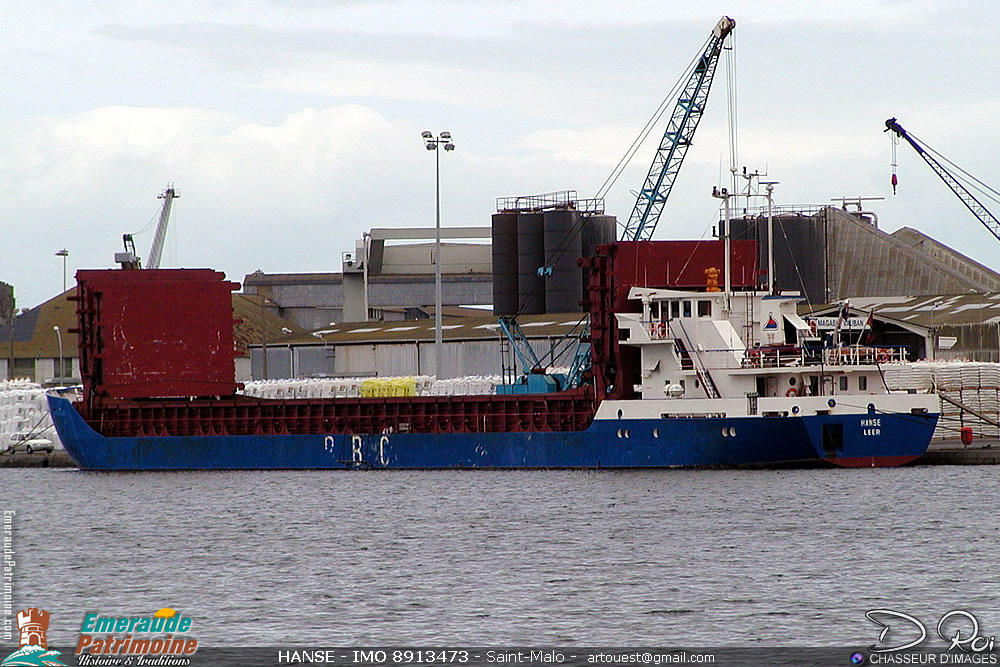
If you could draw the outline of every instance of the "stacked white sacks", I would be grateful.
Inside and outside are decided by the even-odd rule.
[[[1000,422],[1000,364],[964,361],[927,361],[908,364],[884,366],[884,373],[889,390],[898,391],[912,390],[923,391],[934,389],[941,395],[957,401],[976,413],[990,420]],[[941,416],[934,438],[958,439],[963,426],[971,426],[975,437],[993,440],[1000,438],[1000,427],[988,422],[942,398],[940,402]]]
[[[61,443],[52,424],[45,395],[45,390],[38,384],[25,380],[13,380],[9,381],[0,381],[0,450],[6,449],[13,433],[25,433],[37,437],[51,440],[56,448],[61,447]]]
[[[468,377],[454,378],[434,381],[424,394],[433,396],[468,395],[484,395],[495,394],[497,384],[501,382],[500,376],[466,376]]]
[[[438,380],[432,376],[408,376],[403,377],[353,378],[322,378],[267,380],[246,382],[242,394],[252,397],[275,400],[314,398],[337,398],[369,396],[399,396],[412,395],[423,396],[496,394],[496,384],[501,381],[499,376],[475,376]]]

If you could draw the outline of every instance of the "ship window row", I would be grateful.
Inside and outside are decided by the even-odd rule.
[[[690,300],[675,300],[667,302],[662,302],[658,303],[656,319],[666,320],[669,312],[669,319],[676,319],[682,317],[687,318],[691,318],[696,307],[697,316],[701,318],[712,318],[713,300],[698,300],[695,304]]]
[[[858,375],[858,387],[859,391],[866,391],[867,389],[868,377],[864,375]],[[840,391],[847,391],[849,384],[848,376],[844,375],[839,378],[839,383],[838,383]]]

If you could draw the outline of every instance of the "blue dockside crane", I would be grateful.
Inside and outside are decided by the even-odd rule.
[[[960,200],[973,214],[995,237],[1000,241],[1000,221],[948,170],[931,154],[932,150],[923,148],[897,121],[895,117],[885,121],[886,128],[884,132],[892,132],[899,137],[907,141],[932,169],[949,187]],[[948,162],[958,171],[963,173],[965,177],[977,183],[986,196],[995,199],[1000,193],[958,167],[939,154],[942,160]],[[894,194],[897,186],[897,177],[894,169],[892,176],[892,183]],[[895,169],[895,142],[893,148],[893,166]]]
[[[652,236],[665,203],[669,196],[704,110],[725,40],[735,27],[735,20],[724,16],[719,20],[695,64],[677,101],[671,117],[642,188],[638,194],[634,208],[621,236],[622,241],[649,240]]]
[[[678,99],[643,186],[638,194],[635,206],[620,240],[630,241],[650,239],[702,116],[725,41],[735,27],[735,21],[724,15],[718,22],[695,60]],[[535,354],[514,317],[499,318],[501,333],[515,354],[523,370],[518,378],[498,386],[497,393],[536,393],[571,388],[579,385],[590,365],[589,321],[584,321],[578,336],[578,342],[568,374],[546,374],[544,365]],[[539,276],[551,275],[551,266],[539,268]]]

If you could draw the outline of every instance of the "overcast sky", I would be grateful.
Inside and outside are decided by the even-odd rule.
[[[1000,267],[1000,246],[907,145],[898,147],[899,193],[894,199],[889,185],[891,154],[883,123],[890,115],[943,154],[994,187],[1000,186],[996,159],[1000,6],[994,3],[846,0],[835,3],[770,0],[765,2],[581,1],[242,0],[41,2],[3,2],[0,204],[0,280],[14,284],[19,307],[34,306],[62,290],[62,263],[55,251],[69,249],[69,271],[111,266],[123,233],[140,231],[158,212],[157,194],[171,181],[178,189],[163,265],[222,269],[234,281],[259,268],[267,272],[339,271],[341,255],[370,227],[434,225],[434,157],[421,145],[420,130],[451,130],[458,149],[441,157],[442,225],[488,225],[497,197],[575,188],[583,198],[594,195],[643,124],[677,80],[723,13],[735,18],[740,164],[770,173],[778,204],[829,202],[833,197],[885,195],[887,201],[870,203],[885,230],[912,225],[995,269]],[[728,182],[726,77],[723,61],[702,123],[654,238],[701,238],[718,217],[712,186]],[[663,130],[661,124],[607,197],[608,212],[626,220]],[[140,256],[148,254],[151,229],[135,238]]]

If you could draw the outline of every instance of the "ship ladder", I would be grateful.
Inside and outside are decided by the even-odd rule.
[[[683,337],[683,342],[679,337],[677,340],[682,351],[682,368],[684,368],[683,359],[683,355],[686,354],[688,359],[692,365],[701,384],[708,398],[720,398],[721,396],[708,370],[704,364],[698,349],[690,344],[686,331],[682,324],[678,321],[679,328]]]

